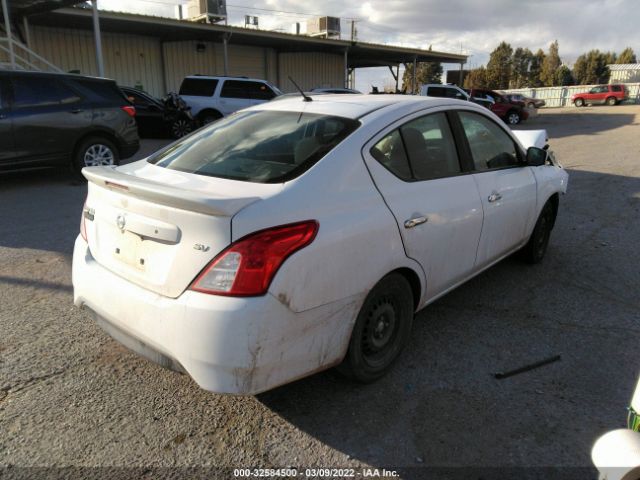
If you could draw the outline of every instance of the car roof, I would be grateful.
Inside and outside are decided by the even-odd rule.
[[[384,108],[403,105],[421,107],[433,107],[456,104],[466,105],[470,102],[451,99],[413,95],[379,94],[375,95],[367,94],[354,94],[350,95],[336,94],[322,94],[324,95],[313,96],[313,101],[304,101],[302,97],[294,95],[288,98],[283,98],[251,107],[251,110],[288,111],[314,113],[358,119],[370,113]]]
[[[252,78],[244,76],[235,76],[213,75],[202,75],[196,74],[198,75],[189,75],[184,78],[195,79],[216,80],[227,79],[245,81],[255,81],[259,82],[268,83],[265,79]]]
[[[17,70],[12,70],[0,68],[0,74],[16,74],[37,77],[45,77],[79,79],[98,81],[102,81],[115,82],[112,79],[79,74],[62,72],[41,72],[37,71]]]

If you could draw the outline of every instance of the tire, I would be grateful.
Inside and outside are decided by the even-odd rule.
[[[614,106],[617,105],[617,99],[614,97],[610,97],[606,99],[606,104],[610,106]]]
[[[585,104],[584,99],[580,98],[578,98],[574,100],[574,105],[577,107],[583,107]]]
[[[546,253],[552,228],[555,220],[555,215],[554,208],[549,200],[543,208],[528,242],[522,250],[523,257],[526,262],[532,264],[540,263],[543,259]]]
[[[99,166],[118,165],[120,160],[118,150],[116,146],[112,141],[100,136],[91,136],[83,140],[76,149],[73,160],[73,171],[79,175],[82,168],[90,166]]]
[[[521,120],[521,116],[520,115],[517,111],[513,110],[512,110],[507,113],[506,120],[506,122],[510,125],[515,125],[519,124]]]
[[[349,378],[362,383],[370,383],[382,377],[390,368],[407,343],[410,335],[414,312],[413,294],[409,282],[401,275],[397,273],[392,273],[381,279],[368,294],[358,315],[352,333],[347,353],[341,365],[338,366],[338,371]]]
[[[173,121],[170,126],[170,132],[172,137],[176,139],[180,138],[192,132],[193,130],[193,123],[190,119],[186,118],[178,118]]]
[[[531,109],[535,109],[535,104],[533,102],[529,102],[531,103],[528,103],[527,107]]]
[[[220,112],[212,110],[209,110],[204,112],[200,113],[199,117],[200,125],[204,126],[217,120],[221,118],[222,118],[222,114]]]

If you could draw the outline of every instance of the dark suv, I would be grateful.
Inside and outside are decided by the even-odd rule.
[[[84,166],[119,164],[120,159],[132,156],[139,148],[139,140],[135,119],[135,109],[127,100],[114,81],[77,75],[11,71],[0,70],[0,170],[46,167],[69,163],[77,173]]]

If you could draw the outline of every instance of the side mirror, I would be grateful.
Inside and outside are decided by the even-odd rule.
[[[526,164],[529,166],[540,166],[545,165],[548,155],[547,150],[532,146],[527,149],[526,156]]]

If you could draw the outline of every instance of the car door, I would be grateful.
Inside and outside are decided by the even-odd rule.
[[[535,221],[535,212],[537,196],[537,186],[534,174],[529,167],[524,166],[521,149],[503,127],[488,117],[477,112],[459,111],[458,115],[465,142],[466,155],[472,159],[475,172],[472,176],[481,198],[484,215],[482,233],[478,247],[476,262],[476,268],[481,268],[495,261],[523,244],[530,233]]]
[[[164,112],[164,107],[154,99],[140,92],[128,88],[124,91],[129,101],[132,102],[136,109],[136,122],[141,136],[159,137],[166,133],[163,116]]]
[[[14,141],[12,131],[12,124],[11,113],[8,102],[8,92],[9,86],[7,77],[0,76],[0,167],[8,164],[14,161],[15,152],[14,145]]]
[[[221,111],[225,116],[238,110],[268,101],[276,96],[275,94],[265,83],[246,80],[224,80],[220,94],[220,99]]]
[[[473,269],[482,226],[482,207],[475,182],[467,167],[461,165],[446,112],[440,111],[435,113],[415,115],[410,119],[395,124],[369,142],[363,150],[365,161],[376,185],[396,219],[407,255],[420,263],[425,272],[427,280],[427,298],[431,299],[463,281]]]
[[[57,160],[67,159],[72,152],[75,141],[81,131],[90,127],[92,120],[92,110],[83,107],[82,98],[77,92],[53,76],[28,75],[16,74],[12,78],[13,96],[12,111],[14,139],[17,156],[21,158],[21,163],[47,162]]]

